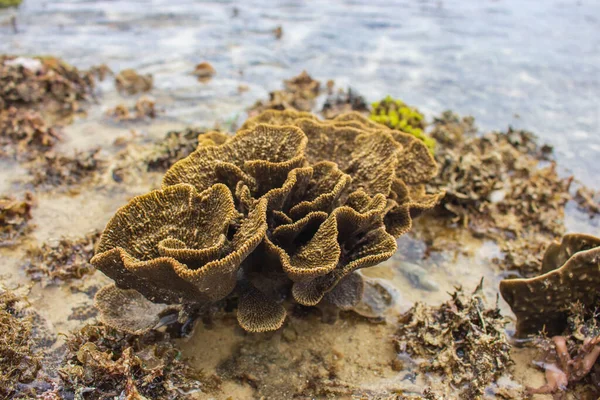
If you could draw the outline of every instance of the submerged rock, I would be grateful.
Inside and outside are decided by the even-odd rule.
[[[289,299],[306,306],[328,303],[342,309],[351,309],[361,300],[363,280],[353,271],[374,265],[391,257],[396,249],[395,238],[410,230],[413,217],[435,205],[441,194],[427,194],[423,185],[436,174],[436,165],[423,143],[408,134],[386,129],[357,114],[344,114],[330,122],[320,121],[308,113],[268,111],[247,121],[236,135],[219,144],[227,136],[219,134],[213,139],[203,138],[196,151],[174,165],[166,172],[161,189],[135,198],[117,212],[104,231],[92,263],[115,281],[118,288],[135,290],[154,303],[196,305],[216,302],[232,294],[238,299],[237,319],[244,329],[255,332],[274,330],[282,326],[286,315],[283,301]]]

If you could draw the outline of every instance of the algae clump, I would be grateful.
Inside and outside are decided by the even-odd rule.
[[[0,0],[0,8],[16,7],[19,6],[22,2],[22,0]]]
[[[371,120],[389,127],[389,128],[399,130],[410,134],[414,136],[423,142],[433,154],[436,143],[435,140],[424,133],[426,125],[424,115],[414,108],[409,106],[399,99],[394,99],[389,95],[381,101],[372,103],[372,109],[370,117]]]

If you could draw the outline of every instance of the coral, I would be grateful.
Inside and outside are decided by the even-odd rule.
[[[320,82],[314,79],[304,71],[300,75],[284,81],[284,90],[279,90],[270,92],[270,98],[268,102],[260,101],[256,102],[249,110],[249,116],[255,116],[264,111],[269,109],[280,110],[294,110],[308,112],[315,106],[315,99],[320,93]]]
[[[34,349],[34,342],[32,334],[33,322],[33,315],[26,310],[21,299],[9,291],[0,291],[0,398],[12,398],[20,391],[21,387],[33,381],[36,377],[37,373],[41,366],[41,357]]]
[[[22,159],[30,159],[34,158],[40,154],[49,151],[61,138],[53,128],[47,126],[39,112],[32,110],[24,110],[11,107],[6,110],[0,110],[0,155]]]
[[[208,393],[218,388],[219,382],[215,377],[206,377],[200,372],[194,370],[181,361],[179,352],[168,338],[155,332],[143,336],[129,335],[101,324],[87,325],[67,338],[67,354],[59,370],[61,381],[59,393],[64,398],[83,398],[93,400],[106,400],[120,397],[128,399],[180,399],[183,393],[201,392]]]
[[[590,189],[583,186],[577,189],[574,199],[577,202],[579,209],[588,213],[590,217],[593,218],[600,214],[600,191],[594,191]]]
[[[207,82],[216,74],[216,70],[215,69],[210,63],[206,62],[203,62],[197,65],[196,66],[193,75],[197,76],[199,82]]]
[[[369,112],[369,107],[364,98],[350,87],[347,91],[340,89],[337,94],[328,96],[321,111],[322,115],[327,119],[332,119],[341,114],[353,111],[356,111],[361,113],[365,113]]]
[[[586,308],[596,308],[598,298],[596,292],[600,279],[598,268],[600,261],[600,238],[581,234],[568,234],[563,237],[561,241],[552,243],[545,252],[540,275],[533,278],[523,279],[505,279],[500,284],[500,292],[517,317],[517,335],[522,336],[536,333],[542,330],[550,334],[558,334],[564,329],[567,318],[566,313],[574,303],[579,302]]]
[[[390,96],[388,96],[381,101],[372,103],[372,109],[370,119],[394,129],[408,133],[423,141],[430,151],[434,152],[436,141],[424,133],[425,125],[424,116],[417,110],[408,106],[400,100],[395,100]]]
[[[94,252],[94,246],[100,236],[99,232],[93,232],[79,239],[62,238],[56,242],[52,243],[45,243],[40,246],[28,249],[24,257],[25,261],[24,266],[26,274],[34,281],[47,281],[51,282],[72,280],[81,278],[85,275],[93,273],[95,271],[93,267],[89,262]]]
[[[106,162],[99,157],[100,148],[82,152],[76,152],[72,157],[52,152],[47,153],[41,156],[28,166],[29,173],[32,177],[31,183],[37,187],[47,186],[54,187],[66,187],[80,184],[85,181],[92,178],[96,174],[104,170],[106,166]]]
[[[34,204],[34,199],[32,193],[26,193],[22,202],[13,197],[9,196],[0,196],[0,247],[9,246],[14,245],[19,238],[30,232],[32,228],[28,221],[32,218],[31,211]]]
[[[154,303],[198,305],[216,302],[233,293],[238,302],[237,320],[244,329],[255,332],[279,329],[287,315],[282,301],[289,298],[303,305],[331,304],[341,309],[350,309],[360,301],[364,283],[355,270],[374,265],[391,257],[396,248],[395,238],[409,230],[414,216],[434,206],[441,194],[426,194],[422,185],[436,174],[435,162],[423,144],[411,135],[393,131],[369,121],[358,114],[346,114],[328,122],[320,121],[310,114],[270,110],[248,121],[232,138],[216,133],[201,134],[197,150],[173,165],[164,176],[162,189],[134,199],[112,218],[102,236],[92,263],[115,281],[118,289],[133,289]]]
[[[466,294],[459,288],[446,303],[434,308],[419,302],[400,318],[400,327],[395,338],[397,350],[400,354],[407,354],[419,361],[419,369],[426,373],[434,372],[442,374],[455,387],[460,389],[460,398],[480,398],[487,386],[501,376],[510,364],[510,347],[504,332],[504,328],[508,321],[501,315],[497,303],[495,308],[488,308],[480,285],[472,295]]]
[[[78,109],[78,101],[87,99],[95,86],[93,73],[83,72],[61,60],[53,57],[35,57],[31,58],[3,55],[0,58],[0,109],[12,106],[37,106],[53,101],[61,111],[73,112]]]
[[[143,75],[138,74],[134,69],[125,69],[118,73],[115,78],[115,83],[118,91],[130,95],[137,94],[143,92],[147,92],[151,90],[153,86],[153,78],[151,74]]]
[[[510,129],[506,132],[494,132],[479,136],[471,118],[460,118],[448,111],[435,121],[432,135],[439,143],[436,158],[441,170],[434,182],[434,187],[446,189],[446,195],[441,205],[456,222],[477,235],[497,241],[505,257],[497,262],[505,268],[518,270],[525,275],[537,274],[541,266],[541,256],[547,243],[561,236],[565,229],[563,220],[565,206],[570,197],[569,193],[570,179],[562,179],[557,175],[554,163],[542,167],[539,163],[548,161],[552,149],[537,144],[534,135],[528,132]]]

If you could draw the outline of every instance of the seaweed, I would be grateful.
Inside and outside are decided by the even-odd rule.
[[[130,399],[177,399],[186,394],[213,392],[218,389],[220,382],[217,377],[207,377],[199,371],[195,371],[180,359],[180,353],[166,335],[155,331],[142,336],[127,334],[101,324],[89,324],[67,337],[67,353],[59,370],[60,380],[59,394],[66,398],[79,398],[89,400],[106,400],[120,397]]]
[[[371,112],[370,119],[378,123],[388,126],[389,128],[399,130],[410,134],[423,141],[430,151],[433,153],[435,148],[435,140],[423,132],[426,127],[424,115],[416,109],[409,106],[399,99],[395,100],[389,95],[380,101],[373,103]]]
[[[498,304],[490,309],[483,295],[481,283],[472,294],[467,294],[460,287],[452,294],[450,300],[437,307],[427,306],[419,301],[409,311],[400,317],[398,331],[394,340],[399,354],[407,354],[417,361],[419,370],[425,373],[435,373],[442,374],[452,386],[459,389],[461,398],[477,398],[483,394],[486,387],[500,377],[511,363],[510,354],[510,345],[503,330],[508,320],[501,315]]]
[[[356,111],[362,113],[369,113],[369,106],[364,97],[350,87],[346,90],[341,89],[335,94],[330,94],[327,98],[321,110],[322,115],[327,119],[332,119],[338,116],[338,115],[352,111]],[[333,83],[330,88],[328,85],[328,91],[333,91]]]
[[[438,142],[436,158],[440,167],[440,174],[435,178],[433,186],[447,191],[440,208],[457,224],[465,228],[478,237],[488,238],[498,243],[505,257],[496,261],[502,268],[519,270],[525,276],[535,275],[541,269],[541,257],[548,242],[561,236],[564,232],[564,207],[571,197],[569,193],[571,178],[562,178],[557,175],[555,163],[551,161],[551,147],[539,145],[533,133],[509,128],[506,132],[492,132],[479,137],[472,118],[461,118],[448,111],[435,120],[431,134]]]
[[[88,151],[76,151],[73,157],[53,152],[49,152],[42,155],[27,167],[28,171],[31,176],[31,183],[36,187],[56,187],[67,188],[71,186],[79,185],[91,179],[106,168],[106,162],[99,157],[100,152],[100,148],[96,148]]]
[[[80,279],[84,276],[94,273],[95,269],[89,262],[94,252],[94,246],[100,236],[100,232],[93,232],[81,238],[75,239],[62,238],[55,242],[45,243],[40,246],[27,249],[25,256],[24,270],[32,281],[42,281],[46,283],[56,283],[60,281],[69,281],[75,279]]]
[[[22,300],[9,290],[0,290],[0,398],[14,398],[28,384],[35,380],[38,372],[41,367],[41,354],[36,350],[33,336],[33,315],[26,308]]]
[[[0,247],[13,246],[20,239],[31,231],[33,227],[29,223],[32,217],[31,212],[34,202],[34,196],[29,192],[24,195],[24,200],[18,200],[14,197],[10,196],[0,196]]]
[[[6,157],[15,158],[19,160],[31,160],[51,150],[54,145],[60,140],[60,136],[56,130],[46,124],[41,114],[34,110],[29,110],[19,109],[12,106],[5,110],[0,110],[0,155]]]
[[[20,57],[8,55],[0,55],[0,110],[12,106],[39,107],[48,107],[60,114],[66,113],[71,114],[79,109],[78,102],[89,98],[95,86],[95,81],[93,73],[81,71],[58,58],[46,56],[26,57]]]
[[[125,121],[129,121],[144,120],[148,118],[152,119],[156,117],[155,101],[145,96],[137,100],[132,110],[124,104],[118,104],[115,108],[107,110],[106,114],[118,122]]]

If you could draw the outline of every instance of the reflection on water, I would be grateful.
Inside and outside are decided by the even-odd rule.
[[[582,178],[586,184],[599,186],[594,177],[600,170],[600,164],[594,161],[600,151],[600,9],[600,2],[579,0],[523,1],[518,0],[352,1],[306,2],[157,0],[95,1],[75,0],[54,1],[26,0],[17,12],[19,34],[13,34],[9,23],[0,26],[0,53],[43,53],[61,56],[81,67],[105,62],[114,70],[132,67],[154,74],[157,88],[154,95],[171,97],[166,114],[186,122],[210,123],[240,114],[257,98],[278,87],[281,81],[305,69],[320,79],[334,79],[341,84],[350,84],[372,100],[389,93],[418,106],[430,116],[449,108],[461,113],[474,115],[482,129],[503,129],[509,124],[534,131],[557,148],[562,165]],[[208,84],[199,84],[191,74],[194,64],[207,60],[217,68],[217,76]],[[278,24],[283,27],[283,38],[277,41],[271,32]],[[236,91],[241,82],[252,89],[240,96]],[[2,11],[0,18],[6,20],[14,11]]]

